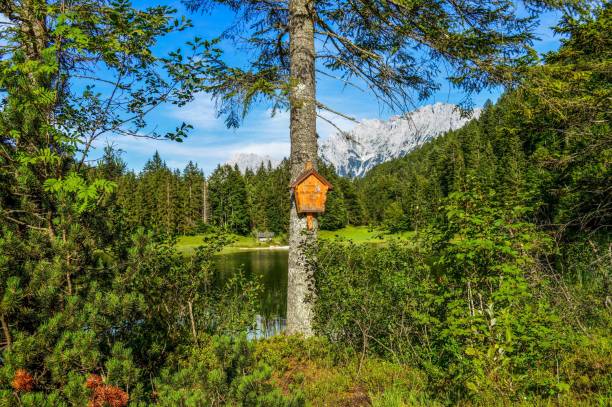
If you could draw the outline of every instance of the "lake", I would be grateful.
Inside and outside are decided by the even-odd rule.
[[[278,333],[284,329],[286,321],[288,254],[288,250],[276,250],[267,249],[263,250],[247,250],[217,255],[217,265],[223,280],[239,270],[243,270],[247,278],[258,278],[263,287],[260,304],[260,310],[256,322],[256,331],[249,333],[250,337],[267,337]]]

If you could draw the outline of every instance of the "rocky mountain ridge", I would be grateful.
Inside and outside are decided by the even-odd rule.
[[[388,120],[368,119],[362,121],[351,130],[343,133],[337,132],[322,142],[319,149],[321,157],[327,162],[334,165],[339,175],[351,177],[361,177],[370,169],[383,162],[401,157],[431,139],[450,130],[454,130],[463,126],[471,119],[479,116],[481,109],[475,109],[470,117],[463,117],[455,105],[440,103],[425,106],[401,116],[394,116]]]
[[[448,131],[460,128],[472,119],[480,115],[481,109],[475,109],[468,118],[462,115],[456,105],[443,103],[436,103],[399,116],[393,116],[387,120],[373,119],[364,119],[352,129],[348,131],[334,133],[320,143],[319,154],[325,162],[334,165],[339,175],[350,177],[360,177],[375,166],[389,160],[401,157],[428,141]],[[247,168],[256,171],[263,162],[266,167],[269,161],[274,168],[281,161],[272,157],[249,153],[237,153],[226,164],[237,165],[243,173]]]

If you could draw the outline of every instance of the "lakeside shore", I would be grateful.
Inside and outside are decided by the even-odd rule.
[[[392,239],[409,240],[414,237],[414,232],[406,232],[395,234],[389,234],[379,230],[373,229],[367,226],[349,226],[334,231],[320,230],[318,234],[319,239],[329,240],[338,239],[342,239],[349,240],[356,243],[369,243],[374,244],[383,243]],[[288,250],[287,240],[286,236],[282,235],[275,236],[268,242],[260,242],[253,236],[245,236],[233,235],[234,242],[225,247],[221,253],[223,254],[247,251],[262,250]],[[176,248],[184,254],[191,254],[202,242],[206,235],[202,235],[182,236],[178,238]]]

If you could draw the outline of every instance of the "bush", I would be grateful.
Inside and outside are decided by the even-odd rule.
[[[315,327],[318,332],[333,341],[346,344],[364,355],[369,352],[403,361],[417,359],[422,355],[413,354],[412,349],[425,345],[427,325],[431,322],[426,311],[426,304],[433,300],[430,296],[432,280],[425,257],[411,249],[407,249],[398,242],[392,242],[385,248],[374,245],[357,245],[352,242],[321,242],[317,255],[315,319]]]
[[[272,407],[281,406],[291,407],[304,405],[304,401],[300,394],[286,396],[270,383],[272,368],[266,363],[255,358],[255,342],[248,341],[245,336],[236,337],[218,336],[211,337],[200,346],[191,347],[182,357],[178,358],[175,365],[167,367],[155,383],[155,388],[158,404],[162,406],[173,406],[177,405],[192,406],[217,405],[268,406]]]
[[[430,376],[429,390],[444,395],[443,402],[469,402],[483,405],[496,404],[501,400],[516,402],[555,400],[599,400],[609,389],[610,365],[602,361],[609,353],[609,335],[604,334],[607,319],[599,318],[586,337],[572,318],[562,318],[565,308],[557,298],[558,277],[550,271],[546,261],[553,253],[552,240],[534,225],[525,221],[529,211],[521,207],[503,207],[485,193],[452,193],[444,208],[445,218],[440,224],[430,227],[422,236],[419,247],[393,242],[386,246],[357,245],[349,242],[322,242],[317,253],[315,324],[317,331],[338,346],[344,345],[358,354],[362,364],[371,354],[422,369]],[[377,401],[383,404],[397,399],[402,389],[388,389]],[[598,351],[577,351],[582,344],[598,345]],[[582,398],[583,390],[591,395]]]

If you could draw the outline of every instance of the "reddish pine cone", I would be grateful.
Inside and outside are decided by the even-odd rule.
[[[94,389],[102,385],[103,384],[103,380],[101,376],[94,374],[90,374],[86,380],[85,386],[90,389]]]
[[[24,369],[18,369],[16,372],[14,377],[11,383],[14,390],[21,392],[28,392],[32,390],[34,386],[34,380],[31,374]]]
[[[126,392],[115,386],[106,385],[102,385],[95,388],[89,402],[89,407],[123,407],[127,406],[129,398],[128,394]]]

